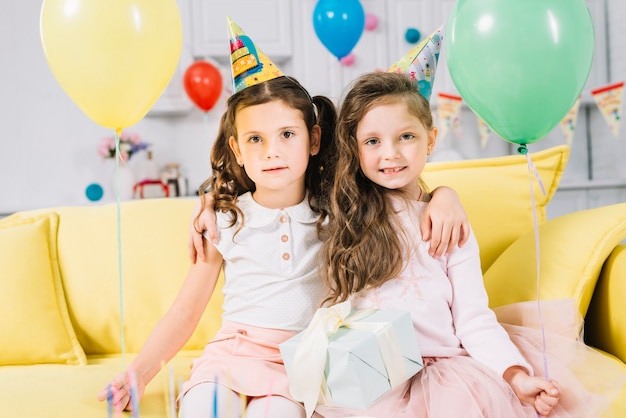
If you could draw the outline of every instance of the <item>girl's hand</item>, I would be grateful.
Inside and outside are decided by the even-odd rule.
[[[120,411],[124,410],[128,411],[132,411],[133,407],[133,402],[131,402],[131,385],[128,372],[123,372],[118,375],[102,390],[98,394],[97,399],[100,401],[105,401],[111,405],[112,405],[114,411]],[[138,398],[136,402],[142,397],[145,390],[145,383],[140,379],[136,377],[136,391]]]
[[[522,403],[532,405],[540,416],[547,416],[558,403],[560,398],[561,393],[560,389],[555,381],[548,381],[542,378],[538,377],[529,376],[523,368],[515,366],[505,370],[504,378],[510,385],[515,393]]]
[[[194,263],[198,260],[204,261],[204,255],[205,253],[203,248],[204,242],[202,231],[207,231],[210,238],[211,242],[217,242],[217,222],[214,207],[214,198],[212,192],[205,194],[205,203],[204,207],[201,206],[202,200],[198,200],[194,207],[190,224],[189,229],[188,249],[191,262]],[[196,220],[199,213],[200,217]]]
[[[424,241],[430,241],[430,245],[429,254],[433,257],[438,257],[444,254],[448,254],[457,246],[462,247],[469,237],[469,224],[467,215],[461,203],[457,193],[449,187],[442,186],[433,190],[431,200],[427,205],[424,214],[420,227]]]

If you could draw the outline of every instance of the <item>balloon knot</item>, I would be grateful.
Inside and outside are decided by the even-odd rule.
[[[522,155],[524,155],[528,153],[528,149],[526,145],[527,144],[522,144],[517,147],[517,152]]]

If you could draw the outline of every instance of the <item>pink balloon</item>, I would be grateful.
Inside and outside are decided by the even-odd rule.
[[[354,53],[349,53],[348,55],[340,59],[341,64],[346,67],[351,66],[355,63],[356,59]]]
[[[376,29],[378,25],[379,21],[377,16],[373,14],[369,13],[367,13],[365,17],[365,30],[371,31]]]

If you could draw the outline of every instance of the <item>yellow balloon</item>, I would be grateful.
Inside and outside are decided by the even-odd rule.
[[[44,0],[41,11],[40,30],[44,52],[49,66],[56,79],[67,94],[87,116],[102,126],[119,130],[134,124],[143,118],[163,92],[173,75],[178,64],[182,47],[182,22],[176,0]]]

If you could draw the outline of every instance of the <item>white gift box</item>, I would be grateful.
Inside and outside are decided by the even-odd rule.
[[[311,415],[316,404],[327,404],[344,407],[365,409],[377,401],[393,388],[405,382],[423,368],[422,358],[410,315],[407,311],[379,310],[351,311],[349,303],[345,302],[332,307],[319,309],[310,326],[279,346],[287,371],[292,397],[306,404],[307,416]]]

